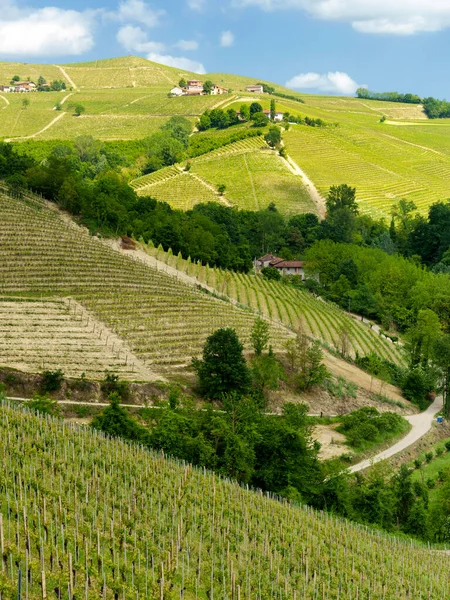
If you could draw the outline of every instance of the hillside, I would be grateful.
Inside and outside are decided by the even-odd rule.
[[[252,312],[234,307],[229,303],[216,299],[173,277],[116,252],[45,204],[35,199],[21,201],[0,194],[0,245],[2,256],[0,267],[0,310],[9,316],[1,322],[0,364],[14,366],[35,372],[45,368],[62,368],[69,377],[83,374],[98,379],[106,367],[134,379],[155,379],[168,370],[171,374],[189,364],[192,358],[199,355],[207,336],[219,327],[234,326],[246,343],[255,317]],[[280,327],[273,327],[272,335],[274,346],[278,348],[287,335]]]
[[[21,570],[22,590],[30,600],[64,597],[142,598],[146,597],[168,599],[220,598],[263,599],[366,598],[372,600],[388,598],[441,600],[449,595],[449,556],[439,555],[412,541],[403,541],[326,514],[276,501],[262,493],[253,492],[201,470],[170,460],[119,440],[108,440],[98,433],[46,418],[41,418],[3,404],[0,408],[0,434],[5,441],[0,448],[3,492],[0,500],[3,565],[0,581],[3,599],[17,598],[17,581]]]
[[[449,120],[427,121],[421,106],[368,100],[299,94],[272,83],[278,91],[303,99],[304,103],[276,97],[278,110],[324,120],[328,123],[339,123],[338,127],[317,128],[294,124],[284,136],[288,154],[313,182],[321,194],[325,195],[331,185],[346,183],[356,187],[361,210],[378,217],[389,217],[392,204],[401,198],[414,201],[423,214],[431,203],[448,197],[447,183],[450,172]],[[167,93],[180,77],[198,77],[193,74],[156,64],[139,57],[126,57],[115,59],[66,65],[26,65],[18,63],[0,63],[0,82],[7,83],[14,74],[35,79],[41,74],[48,80],[58,79],[65,80],[67,91],[30,94],[30,106],[24,108],[21,94],[0,94],[1,111],[0,138],[15,140],[69,140],[81,135],[91,135],[102,140],[134,140],[153,134],[171,115],[183,115],[194,121],[205,109],[217,106],[238,108],[242,102],[261,100],[264,109],[268,108],[270,97],[245,93],[245,86],[259,80],[246,77],[216,73],[204,76],[232,90],[230,95],[168,98]],[[229,203],[249,207],[266,204],[266,196],[274,194],[275,200],[283,204],[287,195],[292,197],[294,184],[293,175],[286,166],[269,164],[258,155],[252,155],[248,165],[242,163],[243,158],[230,157],[223,165],[222,181],[218,182],[221,164],[212,160],[198,165],[197,174],[213,187],[220,183],[227,184]],[[179,187],[176,195],[184,194],[183,207],[190,207],[203,197],[212,196],[198,184],[187,180],[175,182]],[[236,181],[235,173],[238,168],[255,182]],[[74,104],[82,104],[87,112],[78,117],[73,114]],[[303,210],[310,210],[309,199],[300,186]],[[171,193],[162,186],[153,190],[162,199]],[[266,187],[258,172],[271,173]],[[53,110],[59,101],[62,111]]]

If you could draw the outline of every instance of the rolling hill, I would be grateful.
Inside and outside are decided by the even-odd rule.
[[[331,185],[343,183],[355,186],[361,210],[378,217],[389,217],[392,204],[401,198],[413,200],[423,214],[432,202],[448,198],[448,181],[450,170],[449,120],[428,121],[420,106],[377,101],[299,94],[272,83],[278,91],[303,99],[303,104],[289,99],[277,98],[277,110],[322,119],[328,123],[339,123],[338,127],[317,128],[294,124],[283,136],[289,156],[309,177],[323,196]],[[239,107],[242,102],[261,100],[264,108],[269,107],[269,97],[248,96],[245,86],[256,81],[252,78],[216,73],[204,76],[232,90],[231,95],[167,98],[168,90],[182,77],[198,77],[194,74],[157,64],[138,57],[125,57],[116,59],[66,65],[27,65],[19,63],[0,63],[0,82],[7,83],[12,76],[36,78],[41,74],[48,80],[63,79],[68,91],[32,94],[29,108],[22,107],[23,96],[16,94],[0,94],[0,138],[15,140],[69,140],[81,135],[93,135],[102,140],[124,140],[137,139],[153,134],[171,115],[183,115],[194,121],[205,109],[217,106]],[[311,204],[300,183],[296,183],[287,167],[263,160],[261,154],[244,155],[240,158],[229,157],[222,170],[222,181],[218,182],[221,164],[208,159],[198,163],[197,174],[211,187],[223,182],[229,187],[226,197],[230,203],[252,208],[266,205],[266,197],[271,195],[283,205],[289,204],[288,198],[293,196],[293,186],[299,185],[302,210],[310,210]],[[183,207],[193,206],[199,199],[212,195],[191,180],[176,182],[183,195]],[[247,180],[236,182],[232,175],[238,167],[248,174]],[[81,102],[87,112],[79,117],[73,116],[73,105]],[[163,185],[152,190],[162,198],[167,198],[169,193]],[[258,174],[261,170],[272,173],[265,183]],[[61,105],[62,111],[53,110],[58,101]]]
[[[164,600],[225,598],[291,600],[296,598],[336,600],[342,598],[441,600],[448,597],[450,558],[410,540],[403,540],[350,523],[335,516],[279,501],[261,492],[254,492],[201,470],[118,440],[106,439],[102,434],[1,404],[0,421],[2,475],[0,500],[2,559],[0,587],[4,600],[16,599],[19,576],[23,595],[32,600],[47,598],[159,598]]]

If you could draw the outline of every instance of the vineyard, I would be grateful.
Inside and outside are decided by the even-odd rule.
[[[162,600],[226,599],[328,600],[347,599],[441,600],[449,596],[449,556],[430,551],[421,545],[358,526],[333,516],[272,499],[262,492],[254,492],[202,470],[175,461],[78,426],[36,416],[4,404],[0,406],[1,464],[0,532],[2,557],[0,588],[3,599],[82,599],[99,598],[133,600],[144,597]],[[20,579],[21,595],[16,594]]]
[[[348,345],[348,353],[354,357],[357,352],[363,356],[373,351],[384,359],[399,363],[403,362],[402,352],[398,346],[376,332],[360,321],[352,318],[339,307],[316,298],[309,293],[275,281],[267,281],[262,277],[195,265],[179,256],[164,252],[161,247],[155,248],[151,246],[143,246],[146,252],[161,261],[225,296],[226,296],[268,318],[293,330],[301,330],[308,335],[321,341],[333,349],[342,351],[343,344]]]
[[[286,214],[295,214],[299,212],[315,212],[316,208],[303,185],[301,179],[290,171],[284,160],[268,147],[262,137],[254,137],[235,142],[191,160],[190,177],[181,177],[181,170],[177,167],[169,167],[134,180],[131,185],[139,195],[149,195],[159,200],[167,202],[174,208],[189,209],[199,202],[223,201],[240,209],[249,210],[265,209],[273,201],[279,210]],[[227,187],[223,199],[213,192],[221,183]]]
[[[140,360],[151,373],[159,373],[185,367],[193,357],[199,355],[207,336],[219,327],[236,327],[244,343],[248,342],[255,314],[248,310],[239,309],[224,301],[215,298],[164,273],[118,253],[34,197],[20,200],[0,195],[0,245],[2,256],[0,267],[0,298],[7,303],[11,297],[21,296],[29,299],[52,300],[53,306],[45,305],[50,310],[55,310],[62,298],[66,306],[69,298],[76,300],[91,317],[85,315],[81,324],[75,324],[73,317],[66,326],[61,313],[58,326],[70,329],[70,345],[63,335],[50,344],[30,344],[25,353],[15,352],[14,361],[40,370],[42,364],[58,369],[65,351],[70,353],[66,357],[67,375],[78,375],[113,363],[120,372],[132,371],[139,379],[141,371]],[[23,331],[18,322],[29,308],[17,302],[10,318],[11,335],[2,347],[1,353],[11,354],[11,347],[21,348],[20,342]],[[272,329],[273,345],[279,348],[288,334],[275,325]],[[46,327],[45,318],[30,318],[26,333],[31,338],[33,324],[37,324],[40,332]],[[109,337],[106,328],[128,345],[127,351]],[[102,353],[94,342],[94,336],[102,337],[105,347]],[[69,318],[68,309],[59,304],[59,310]],[[101,354],[97,361],[91,360],[94,352]],[[98,330],[92,320],[99,320]]]

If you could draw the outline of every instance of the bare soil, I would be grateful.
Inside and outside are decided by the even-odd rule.
[[[321,448],[319,452],[319,460],[326,460],[340,456],[349,452],[349,448],[345,445],[346,437],[342,434],[336,431],[337,424],[335,425],[319,425],[314,428],[313,434],[313,438],[321,444]]]

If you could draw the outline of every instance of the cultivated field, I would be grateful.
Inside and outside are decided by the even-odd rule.
[[[131,185],[139,195],[149,195],[169,203],[171,207],[189,209],[199,202],[217,201],[246,210],[256,210],[265,209],[273,201],[281,213],[288,214],[295,214],[299,212],[316,212],[316,208],[303,184],[300,177],[292,173],[287,164],[275,151],[270,150],[262,137],[253,137],[233,143],[191,160],[191,167],[188,178],[178,167],[170,167],[132,181]],[[223,198],[214,193],[220,183],[227,185]]]
[[[401,540],[380,531],[375,532],[328,514],[280,502],[204,471],[149,452],[138,446],[106,438],[100,433],[0,405],[2,492],[0,499],[2,554],[2,597],[16,598],[19,567],[22,575],[22,596],[33,600],[67,598],[100,598],[132,600],[138,598],[193,599],[296,600],[364,598],[368,600],[441,600],[449,597],[450,556],[432,551],[411,540]]]
[[[389,340],[378,334],[362,322],[351,317],[339,307],[316,298],[306,291],[299,290],[279,282],[267,281],[260,276],[249,274],[243,274],[207,267],[199,266],[163,250],[149,246],[144,246],[145,251],[152,256],[214,290],[232,299],[271,320],[295,331],[299,329],[310,336],[320,340],[331,348],[338,351],[346,350],[350,356],[355,356],[357,352],[363,356],[373,351],[381,357],[397,363],[404,362],[401,350]]]
[[[120,361],[139,378],[142,370],[138,364],[129,367],[134,355],[152,375],[185,367],[194,356],[199,356],[207,336],[219,327],[234,327],[247,345],[255,313],[234,307],[229,303],[212,297],[164,273],[118,253],[41,202],[31,199],[19,200],[0,195],[0,246],[3,250],[0,265],[0,297],[5,299],[20,296],[30,299],[46,298],[54,302],[73,297],[101,326],[109,329],[122,340],[131,354],[120,353]],[[82,352],[85,341],[90,346],[99,332],[85,317],[81,324],[69,323],[69,327],[80,327],[89,340],[71,334],[70,351],[74,361],[71,368],[67,358],[67,375],[93,370],[98,372],[101,366],[111,363],[119,350],[119,344],[112,350],[113,339],[109,339],[102,354],[95,364],[89,352]],[[61,356],[68,346],[63,334],[52,344],[41,343],[41,353],[32,362],[27,349],[20,353],[22,329],[13,325],[11,332],[17,334],[10,338],[8,346],[17,350],[11,358],[15,363],[29,364],[31,370],[40,370],[43,362],[47,367],[60,368]],[[272,330],[273,346],[280,348],[288,333],[275,325]],[[23,304],[16,303],[17,313],[11,321],[16,323],[23,313]],[[38,331],[43,332],[44,323],[40,323]]]

